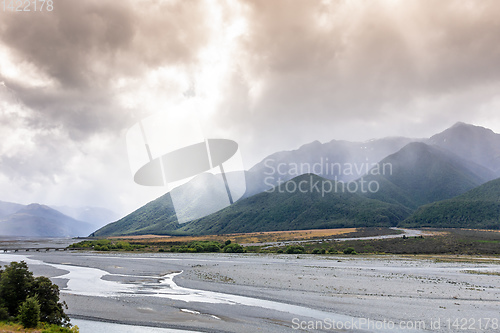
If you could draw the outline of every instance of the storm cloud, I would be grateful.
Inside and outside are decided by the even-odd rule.
[[[91,1],[55,1],[53,12],[20,13],[0,12],[0,186],[13,190],[0,198],[6,201],[38,201],[51,204],[64,204],[73,188],[85,189],[71,198],[72,203],[114,206],[109,208],[125,212],[160,194],[162,189],[140,189],[131,181],[124,140],[127,129],[142,118],[165,109],[172,110],[189,98],[198,98],[206,108],[205,119],[212,132],[238,141],[247,168],[274,151],[295,148],[312,140],[328,141],[334,139],[365,140],[375,137],[394,136],[427,137],[460,121],[486,126],[500,133],[499,97],[500,85],[500,3],[494,0],[468,1],[393,0],[357,1],[256,0],[240,1]]]

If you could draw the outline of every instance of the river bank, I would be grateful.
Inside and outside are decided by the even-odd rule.
[[[1,254],[1,263],[11,260],[26,260],[35,274],[50,276],[62,289],[61,297],[69,304],[68,314],[77,318],[99,320],[127,324],[210,332],[288,332],[296,327],[300,331],[315,331],[303,325],[315,322],[323,322],[323,331],[328,331],[328,322],[344,323],[365,321],[395,323],[394,331],[409,331],[400,327],[402,323],[416,327],[421,331],[444,332],[456,331],[452,325],[456,319],[470,322],[471,331],[482,332],[485,318],[499,320],[500,302],[500,269],[498,258],[479,259],[470,257],[444,256],[411,257],[397,256],[341,256],[250,254],[179,254],[175,253],[141,254],[123,253],[109,254],[52,252],[29,254]],[[439,322],[441,326],[433,329],[431,324]]]

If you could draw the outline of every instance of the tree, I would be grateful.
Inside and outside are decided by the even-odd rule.
[[[35,328],[38,326],[40,319],[40,305],[36,297],[28,297],[21,305],[19,311],[19,318],[22,324],[26,328]]]
[[[64,312],[64,308],[68,309],[65,302],[59,303],[59,287],[51,282],[49,278],[41,276],[34,279],[32,286],[31,295],[38,295],[38,299],[43,300],[40,304],[40,319],[42,322],[46,322],[50,324],[61,325],[67,325],[70,319]]]
[[[14,317],[20,315],[20,307],[30,298],[35,298],[38,303],[38,318],[43,322],[51,324],[69,326],[69,318],[64,312],[64,308],[68,308],[65,302],[59,303],[59,287],[51,282],[47,277],[40,277],[34,278],[33,273],[29,271],[26,263],[22,260],[20,263],[16,262],[12,262],[5,266],[5,270],[0,270],[0,310],[6,307],[8,316]],[[30,305],[30,309],[33,307],[32,300],[25,306]]]
[[[7,308],[9,315],[14,316],[17,314],[20,306],[26,299],[28,297],[30,288],[33,281],[33,274],[28,269],[27,264],[23,261],[19,262],[11,262],[9,266],[5,266],[5,270],[0,270],[0,299],[5,307]]]

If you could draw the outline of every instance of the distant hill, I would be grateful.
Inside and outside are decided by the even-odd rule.
[[[321,191],[311,190],[311,186],[317,183],[320,189],[324,185],[326,189],[335,189],[335,183],[313,174],[306,174],[295,178],[275,188],[273,192],[264,192],[242,200],[218,212],[198,220],[182,225],[177,231],[192,234],[209,234],[308,229],[371,226],[395,226],[407,216],[410,212],[401,206],[385,203],[375,200],[364,198],[354,193],[329,191],[323,195]]]
[[[284,182],[305,173],[313,173],[325,178],[338,181],[351,181],[360,177],[374,164],[380,161],[387,156],[398,151],[408,143],[420,140],[400,137],[393,137],[360,142],[353,142],[334,140],[323,144],[317,141],[304,145],[296,150],[278,152],[268,156],[258,163],[247,172],[247,192],[246,197],[262,192],[278,184],[278,181]],[[346,165],[357,166],[359,170],[354,167],[351,172]]]
[[[175,233],[175,231],[178,227],[177,219],[174,207],[169,192],[143,206],[118,221],[111,223],[93,232],[90,236],[101,237],[127,235],[132,235],[155,234],[162,235]]]
[[[496,173],[497,177],[500,177],[500,134],[495,133],[491,130],[486,128],[463,123],[459,122],[450,128],[442,132],[431,137],[427,142],[431,144],[439,146],[463,158],[488,168]]]
[[[415,142],[407,145],[399,151],[383,159],[378,166],[381,174],[370,174],[364,177],[364,181],[377,181],[381,188],[375,193],[367,193],[366,196],[386,202],[399,203],[413,210],[422,205],[454,197],[488,181],[496,177],[491,170],[459,157],[437,146],[430,146],[421,142]]]
[[[16,212],[0,218],[0,234],[4,236],[48,237],[87,236],[92,230],[92,225],[81,221],[78,221],[55,210],[45,205],[33,204],[29,204]]]
[[[305,189],[316,183],[325,182],[334,187],[333,182],[312,174],[307,174],[295,178],[277,187],[275,191],[261,193],[251,197],[243,199],[232,205],[218,212],[194,221],[179,225],[176,221],[175,214],[169,193],[147,204],[121,220],[106,226],[95,232],[92,236],[134,235],[145,234],[208,234],[281,230],[290,230],[324,228],[334,228],[360,226],[395,226],[410,214],[409,210],[399,205],[395,205],[365,198],[353,193],[340,193],[328,192],[323,196],[316,191],[304,193],[298,190],[291,193],[285,189],[298,188],[299,184]]]
[[[7,202],[0,201],[0,218],[14,213],[26,206],[19,204],[15,203]]]
[[[402,223],[406,226],[415,226],[455,228],[455,227],[466,228],[500,229],[500,178],[475,188],[461,195],[451,199],[432,203],[421,207],[417,211]]]
[[[310,227],[330,227],[343,225],[340,220],[345,219],[345,225],[353,224],[354,219],[342,217],[344,213],[352,217],[355,210],[349,210],[349,214],[339,209],[334,201],[345,202],[348,196],[328,196],[329,200],[312,196],[298,198],[293,207],[287,203],[291,201],[274,200],[274,196],[266,197],[270,194],[262,192],[304,174],[312,173],[331,180],[362,182],[359,177],[363,176],[363,182],[375,181],[380,187],[376,193],[357,193],[362,195],[351,197],[351,203],[356,200],[371,199],[390,205],[385,207],[403,209],[404,213],[393,213],[397,218],[388,218],[392,222],[423,205],[456,197],[499,176],[500,166],[498,134],[479,126],[457,123],[452,127],[428,139],[388,138],[360,143],[334,140],[323,144],[316,141],[302,146],[296,150],[278,152],[267,157],[246,172],[247,190],[244,197],[235,204],[208,216],[207,212],[216,211],[218,203],[210,204],[205,198],[215,196],[214,189],[210,184],[210,177],[199,177],[173,190],[187,208],[175,211],[170,192],[142,207],[127,216],[96,231],[95,236],[135,234],[176,234],[232,232],[239,230],[251,230],[256,224],[255,230],[285,230],[282,228],[299,228],[299,217],[289,222],[287,212],[304,209],[301,200],[310,206],[319,207],[317,216],[310,211],[302,216],[307,216],[310,220],[304,223]],[[369,169],[378,164],[383,169],[383,164],[390,164],[393,170],[390,174],[369,174]],[[369,225],[376,224],[373,219],[361,214],[356,217],[358,225],[365,224]],[[176,213],[182,216],[195,221],[179,225]],[[328,211],[327,206],[336,207],[330,209],[341,212],[339,216],[328,213],[324,219],[321,214]],[[284,220],[280,219],[278,212],[282,212]],[[354,167],[351,172],[347,169],[349,165]],[[347,202],[345,207],[352,207]]]
[[[77,220],[89,223],[93,226],[94,230],[103,226],[109,223],[117,220],[120,216],[116,213],[108,209],[100,207],[93,207],[89,206],[81,207],[57,206],[52,206],[50,207],[64,214]]]
[[[99,229],[92,234],[95,236],[100,236],[123,235],[128,234],[132,235],[139,234],[172,234],[178,227],[178,217],[181,216],[181,220],[194,220],[219,210],[230,204],[217,199],[224,198],[228,201],[226,190],[216,186],[218,180],[214,174],[204,173],[193,179],[189,182],[154,200],[119,220],[109,224]],[[174,207],[171,194],[175,196],[177,205]],[[228,180],[232,175],[228,174]]]

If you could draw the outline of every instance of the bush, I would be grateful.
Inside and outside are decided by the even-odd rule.
[[[34,328],[38,326],[40,319],[40,305],[36,297],[30,297],[25,300],[20,307],[19,312],[19,319],[22,324],[25,328]]]
[[[350,254],[354,255],[357,254],[354,248],[350,247],[346,248],[343,251],[344,254]]]
[[[241,245],[234,243],[233,243],[224,247],[224,252],[227,253],[241,253],[245,252],[243,247]]]
[[[231,244],[231,240],[226,240],[225,244],[224,245],[226,246]]]
[[[7,308],[3,307],[0,307],[0,320],[5,320],[9,319],[9,314]]]
[[[43,329],[41,333],[79,333],[79,329],[78,326],[74,326],[70,328],[66,327],[56,326],[58,325],[53,325],[43,324]]]
[[[304,247],[296,245],[297,246],[287,246],[286,251],[287,254],[301,254],[305,253],[305,251]]]
[[[333,247],[329,247],[331,248],[328,248],[328,253],[332,254],[334,253],[338,253],[337,249]]]

